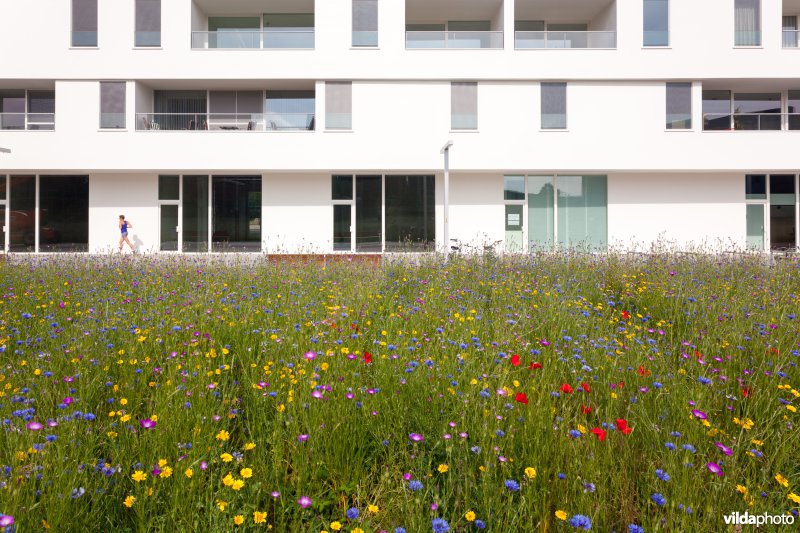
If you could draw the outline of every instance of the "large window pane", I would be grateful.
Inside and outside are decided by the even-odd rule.
[[[334,175],[332,178],[332,200],[353,200],[353,176],[349,175]]]
[[[451,82],[451,129],[477,129],[478,125],[477,108],[477,82]]]
[[[126,82],[100,82],[100,128],[107,129],[124,129],[126,123],[125,116]]]
[[[160,251],[178,251],[178,227],[179,223],[178,218],[178,205],[160,205]]]
[[[523,218],[524,206],[521,204],[507,204],[504,209],[505,221],[505,235],[504,246],[506,251],[513,252],[519,252],[523,250]]]
[[[212,251],[223,251],[257,252],[261,250],[261,176],[246,176],[222,177],[214,176],[212,180],[213,186],[213,216]]]
[[[766,191],[766,175],[746,175],[746,199],[751,200],[756,200],[761,199],[766,200],[767,196]]]
[[[147,47],[152,46],[156,47],[161,45],[161,0],[136,0],[135,29],[135,46],[140,47]]]
[[[760,0],[735,0],[734,8],[735,12],[735,46],[761,46],[761,17]]]
[[[528,176],[528,238],[530,250],[543,249],[551,249],[554,241],[554,193],[552,176]]]
[[[796,236],[795,175],[770,175],[769,180],[770,243],[771,249],[778,250],[794,248],[796,244]]]
[[[159,175],[158,184],[158,200],[179,200],[179,177],[176,175]]]
[[[764,250],[764,210],[765,206],[762,204],[746,204],[746,243],[748,249],[759,250]]]
[[[0,90],[0,130],[21,130],[25,129],[25,90],[15,89],[11,90]]]
[[[703,90],[703,130],[730,130],[732,126],[731,123],[731,92],[724,90]]]
[[[666,129],[691,129],[691,83],[666,83]]]
[[[261,48],[261,24],[260,17],[208,17],[208,23],[209,35],[209,48]]]
[[[7,208],[10,212],[9,235],[9,251],[16,252],[35,252],[35,203],[36,185],[34,176],[10,176],[10,196]]]
[[[356,176],[356,251],[371,252],[380,252],[382,248],[382,205],[381,176]]]
[[[5,251],[6,236],[5,223],[6,208],[5,204],[0,204],[0,253]]]
[[[209,129],[207,113],[208,100],[206,91],[154,91],[154,111],[153,121],[159,130],[204,130]],[[152,129],[152,125],[143,129]]]
[[[334,251],[350,251],[352,248],[352,206],[348,204],[343,205],[333,205],[333,247]]]
[[[81,47],[85,46],[94,47],[98,44],[97,34],[98,24],[98,4],[97,0],[72,0],[72,28],[71,45],[74,47]]]
[[[781,130],[781,93],[735,93],[734,98],[734,129],[739,130]]]
[[[644,0],[643,41],[644,46],[669,46],[669,4],[668,0]]]
[[[315,91],[266,91],[266,128],[272,130],[315,130]]]
[[[589,250],[601,250],[607,247],[607,181],[606,176],[558,176],[557,180],[558,196],[558,241],[560,245],[570,248],[579,248]]]
[[[27,126],[28,130],[53,130],[55,119],[55,91],[47,90],[40,91],[36,90],[28,91],[28,122]]]
[[[504,176],[504,200],[525,200],[525,181],[524,176],[518,175],[520,176]]]
[[[39,195],[39,215],[40,219],[39,236],[39,250],[45,252],[88,252],[89,190],[89,176],[40,176]],[[132,238],[135,244],[136,238]]]
[[[564,129],[567,127],[566,90],[566,83],[541,83],[541,129]]]
[[[326,129],[343,129],[348,130],[352,128],[352,86],[351,82],[326,82]]]
[[[378,46],[378,0],[352,0],[352,46],[357,47],[373,47]]]
[[[435,191],[434,176],[387,176],[385,180],[386,226],[386,251],[419,251],[432,250],[435,245]]]
[[[183,176],[183,197],[182,201],[183,219],[182,223],[183,239],[183,252],[208,252],[208,222],[209,214],[208,205],[209,199],[208,176]]]
[[[788,122],[788,130],[800,130],[800,90],[788,90],[787,100]]]

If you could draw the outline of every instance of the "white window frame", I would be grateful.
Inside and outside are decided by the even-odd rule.
[[[763,205],[763,216],[764,220],[762,221],[763,233],[762,237],[763,245],[761,252],[768,251],[770,250],[770,221],[769,210],[770,188],[770,173],[765,173],[765,199],[747,199],[745,196],[745,205]],[[745,212],[745,246],[747,247],[746,238],[747,240],[746,225],[747,221]],[[761,174],[749,173],[745,175],[745,183],[748,175],[759,175]],[[746,193],[746,182],[745,184],[745,195]]]
[[[333,217],[333,206],[338,205],[350,205],[350,246],[349,250],[335,250],[334,247],[333,236],[331,236],[331,253],[355,253],[355,247],[356,224],[355,211],[356,185],[356,174],[342,174],[331,174],[331,184],[332,186],[333,176],[345,176],[350,175],[352,179],[351,199],[347,200],[331,200],[331,220]],[[331,189],[331,197],[332,195],[332,187]]]
[[[178,200],[162,200],[159,198],[157,202],[158,212],[158,252],[170,254],[182,253],[182,236],[183,230],[182,225],[183,205],[182,207],[183,191],[183,176],[178,174]],[[161,221],[161,206],[165,205],[177,205],[178,209],[177,232],[177,251],[165,251],[161,249]]]

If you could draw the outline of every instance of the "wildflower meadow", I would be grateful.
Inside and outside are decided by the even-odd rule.
[[[770,264],[762,256],[558,254],[512,257],[387,259],[379,266],[274,264],[260,258],[176,256],[13,256],[0,265],[0,531],[215,532],[240,531],[338,532],[601,531],[734,531],[723,518],[730,513],[770,514],[794,521],[800,507],[800,262],[789,257]]]

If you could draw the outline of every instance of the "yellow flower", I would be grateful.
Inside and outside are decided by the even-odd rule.
[[[282,412],[281,413],[285,411],[285,405],[283,404],[279,404],[276,408],[278,412]]]
[[[122,398],[121,400],[120,398],[120,404],[124,406],[125,405],[127,405],[128,401],[126,398]]]
[[[800,504],[800,496],[794,493],[789,493],[791,494],[788,494],[787,498],[791,500],[795,503]]]
[[[784,487],[788,487],[788,482],[787,478],[786,478],[779,473],[775,476],[775,479],[778,483]]]
[[[341,530],[342,526],[340,522],[336,521],[335,521],[330,524],[330,529],[334,531],[338,531]]]
[[[232,473],[228,473],[223,479],[222,481],[225,486],[232,486],[235,480],[231,474]]]
[[[216,503],[216,504],[219,509],[219,510],[224,512],[228,504],[226,501],[221,500],[217,500]]]
[[[245,468],[241,469],[240,474],[242,477],[246,479],[252,477],[252,469],[248,468]]]
[[[585,427],[579,424],[578,425],[578,430],[579,430],[581,434],[586,434],[586,430],[587,431]]]
[[[448,472],[449,468],[448,465],[444,464],[440,464],[437,468],[438,472],[443,473],[444,473]]]
[[[173,471],[172,467],[166,465],[159,475],[159,477],[164,478],[168,478],[172,476]]]
[[[753,438],[752,443],[757,446],[761,446],[763,445],[763,441],[754,439]]]
[[[536,478],[537,474],[536,469],[531,467],[527,467],[524,471],[525,475],[528,479],[532,479]]]
[[[125,499],[123,503],[126,507],[131,508],[134,504],[136,500],[135,496],[130,495],[125,498]]]
[[[257,445],[253,442],[248,442],[250,443],[245,444],[244,449],[245,451],[249,451],[255,448],[256,446]]]
[[[745,486],[741,485],[737,485],[736,487],[737,491],[743,494],[747,494],[748,490]]]
[[[556,518],[557,518],[560,520],[566,520],[567,516],[567,514],[565,511],[561,510],[557,510],[555,513]]]
[[[358,527],[357,527],[353,529],[352,528],[351,533],[364,533],[364,530]]]
[[[255,511],[253,514],[253,519],[255,524],[258,524],[265,523],[267,514],[268,513],[264,512]]]
[[[237,491],[241,489],[244,485],[245,484],[243,480],[235,480],[231,486],[232,489]]]
[[[367,510],[368,508],[368,512],[372,514],[377,514],[379,511],[380,510],[378,506],[373,504],[369,504]]]
[[[465,519],[469,522],[473,522],[476,518],[476,514],[472,511],[470,509],[465,515]]]
[[[230,462],[233,460],[233,456],[230,454],[226,452],[227,453],[223,453],[220,457],[221,458],[223,462]]]
[[[792,405],[788,405],[787,403],[786,408],[789,410],[794,413],[798,412],[797,411],[797,408]]]
[[[187,468],[184,473],[187,478],[191,478],[193,474],[193,470],[191,468]]]
[[[216,436],[216,440],[225,441],[229,440],[230,436],[228,432],[224,430],[220,430]]]
[[[139,482],[143,481],[147,478],[146,474],[142,471],[140,470],[136,470],[132,476],[131,476],[134,481]]]
[[[241,525],[244,521],[244,516],[242,515],[236,515],[233,520],[235,525]]]
[[[159,468],[163,468],[169,462],[165,459],[160,459],[158,462],[158,464]]]

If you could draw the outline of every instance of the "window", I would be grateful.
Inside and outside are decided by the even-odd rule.
[[[55,114],[55,92],[51,90],[34,90],[15,89],[11,90],[0,90],[0,130],[53,130]]]
[[[89,176],[39,176],[39,252],[88,252],[89,218]]]
[[[478,128],[477,111],[477,82],[451,82],[451,129],[456,130],[474,130]]]
[[[378,47],[378,9],[377,0],[352,0],[352,47]]]
[[[761,46],[761,17],[760,0],[735,0],[735,46]]]
[[[266,91],[266,126],[268,130],[315,130],[315,91],[287,90],[285,91]]]
[[[733,104],[734,113],[733,118],[735,130],[781,130],[781,93],[735,93]]]
[[[97,0],[72,0],[72,21],[71,46],[76,47],[96,47],[98,44],[98,4]]]
[[[179,232],[180,186],[180,177],[177,175],[159,175],[158,182],[159,226],[159,251],[177,251],[180,249],[179,244]]]
[[[140,47],[157,47],[161,45],[161,0],[136,0],[135,9],[135,46]]]
[[[26,91],[23,89],[14,89],[12,90],[0,90],[0,130],[24,130],[26,121],[25,115],[26,99]]]
[[[126,82],[100,82],[100,129],[124,129],[126,126],[125,114]]]
[[[403,175],[403,176],[385,176],[385,224],[386,228],[385,245],[385,250],[394,252],[411,251],[432,251],[435,245],[435,191],[434,176]]]
[[[692,87],[691,83],[666,83],[666,129],[692,129],[691,117],[692,101],[691,103]]]
[[[566,92],[567,83],[541,83],[541,129],[566,129],[567,125]]]
[[[263,118],[264,95],[263,91],[209,91],[209,112],[208,121],[209,129],[234,130],[246,130],[251,131],[257,129],[257,122]],[[194,129],[192,126],[187,129]]]
[[[529,251],[552,249],[555,243],[564,248],[576,248],[586,250],[605,250],[607,245],[607,175],[569,176],[526,176],[505,176],[505,189],[504,196],[505,210],[506,250],[521,251],[526,246]],[[524,238],[524,228],[527,228],[527,239]],[[522,219],[527,212],[527,223]]]
[[[800,130],[800,90],[789,90],[787,96],[788,130]]]
[[[329,130],[348,130],[352,129],[352,82],[326,82],[326,119],[325,127]]]
[[[643,6],[644,10],[643,25],[643,42],[644,46],[669,46],[669,0],[644,0]]]
[[[731,92],[726,90],[703,90],[703,129],[707,131],[710,130],[731,130]]]
[[[314,13],[276,13],[263,15],[263,48],[281,48],[314,49]]]
[[[261,48],[261,17],[245,17],[208,17],[208,48],[224,48],[228,49],[247,48],[245,49]]]
[[[798,213],[797,194],[799,185],[797,176],[793,174],[754,174],[745,176],[746,238],[747,248],[761,251],[795,249],[799,244],[797,230]]]
[[[333,251],[352,251],[352,220],[354,184],[353,176],[347,175],[333,175],[332,180],[333,222]]]

